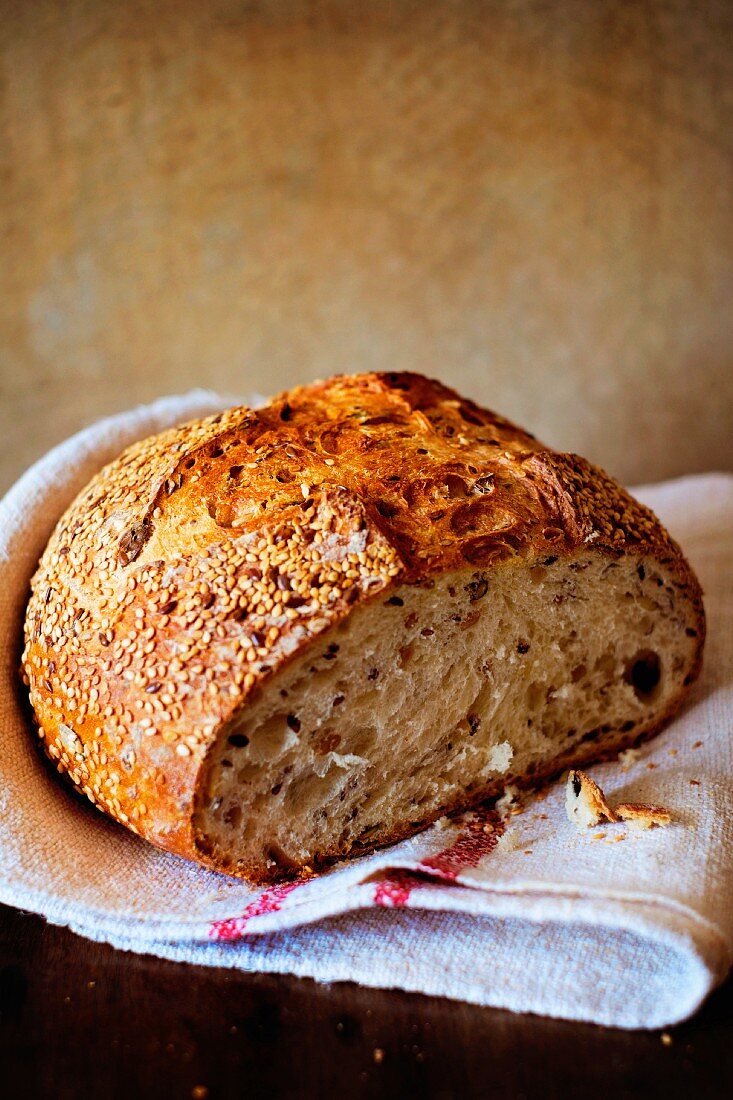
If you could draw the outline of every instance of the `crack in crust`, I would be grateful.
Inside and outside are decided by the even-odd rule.
[[[671,565],[698,608],[700,651],[705,630],[699,586],[684,557],[652,514],[584,459],[550,451],[530,435],[444,386],[414,374],[388,373],[338,377],[284,393],[262,409],[236,408],[134,444],[96,476],[59,521],[34,578],[25,623],[24,669],[44,751],[94,804],[155,844],[205,863],[192,828],[197,777],[209,745],[264,681],[351,610],[397,583],[429,584],[432,576],[468,564],[485,568],[510,557],[566,555],[585,542],[610,555],[649,550]]]

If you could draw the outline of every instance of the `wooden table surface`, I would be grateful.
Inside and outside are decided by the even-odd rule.
[[[350,984],[319,985],[309,980],[196,967],[128,954],[80,938],[37,917],[0,907],[0,1096],[11,1098],[196,1098],[200,1100],[242,1096],[403,1097],[580,1098],[704,1098],[733,1096],[733,982],[717,991],[694,1019],[666,1033],[625,1032],[507,1013],[413,994],[364,989]]]

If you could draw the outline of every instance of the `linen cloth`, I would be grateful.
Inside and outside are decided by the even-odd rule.
[[[666,1026],[690,1015],[729,969],[733,955],[733,653],[731,556],[733,552],[733,476],[705,475],[638,490],[682,544],[703,582],[709,629],[704,672],[682,714],[634,759],[589,768],[611,801],[659,802],[673,811],[673,825],[641,832],[622,825],[579,831],[565,817],[563,784],[557,783],[502,818],[489,808],[439,823],[411,840],[341,866],[305,883],[258,890],[151,847],[69,792],[40,761],[18,679],[22,615],[34,566],[60,513],[93,474],[136,438],[234,403],[211,392],[196,391],[181,397],[167,398],[96,424],[56,448],[25,474],[0,504],[0,730],[0,902],[38,913],[89,938],[120,948],[198,964],[311,976],[319,981],[352,980],[366,985],[405,989],[500,1007],[629,1028]]]

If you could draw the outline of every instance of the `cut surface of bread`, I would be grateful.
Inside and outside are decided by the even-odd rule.
[[[277,874],[388,843],[413,832],[453,808],[500,792],[506,784],[531,784],[570,765],[614,753],[654,729],[680,698],[697,649],[694,621],[678,603],[674,577],[631,556],[619,561],[581,553],[570,560],[544,559],[508,563],[488,573],[469,569],[445,575],[428,587],[397,587],[392,595],[357,610],[262,690],[260,698],[221,735],[208,754],[195,821],[201,844],[223,861],[238,860],[259,874]]]
[[[511,423],[418,374],[346,375],[292,390],[259,409],[235,408],[140,441],[98,473],[62,516],[38,565],[26,614],[23,668],[42,748],[55,765],[95,806],[150,842],[209,867],[261,883],[298,875],[412,834],[440,816],[501,793],[505,785],[533,784],[571,766],[614,754],[662,728],[700,671],[705,624],[700,587],[682,552],[653,515],[603,472],[577,456],[554,452]]]

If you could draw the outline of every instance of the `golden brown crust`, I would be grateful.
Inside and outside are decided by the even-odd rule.
[[[652,514],[600,471],[576,456],[553,453],[528,434],[434,381],[410,373],[337,377],[281,395],[263,409],[236,408],[138,443],[100,472],[61,518],[34,577],[27,613],[24,668],[44,750],[96,805],[152,842],[200,862],[211,862],[197,845],[192,823],[197,779],[205,754],[221,729],[270,676],[358,605],[397,583],[423,583],[433,575],[472,564],[487,568],[511,556],[565,556],[587,544],[608,555],[647,553],[669,565],[698,610],[699,648],[694,680],[701,660],[704,624],[699,585],[680,551]]]
[[[659,805],[635,803],[622,803],[615,808],[619,819],[644,828],[650,828],[654,826],[665,826],[671,823],[672,816],[669,810]]]

